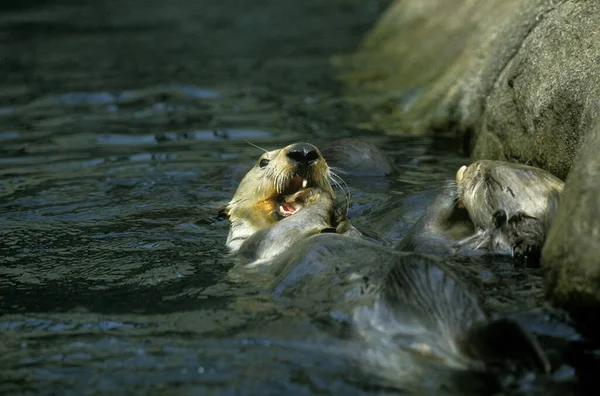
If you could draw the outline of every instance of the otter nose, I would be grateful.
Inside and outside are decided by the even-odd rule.
[[[307,143],[297,143],[290,147],[287,152],[286,156],[297,163],[297,164],[306,166],[314,163],[319,159],[319,154],[315,146]]]

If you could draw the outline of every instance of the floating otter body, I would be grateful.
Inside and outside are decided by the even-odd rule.
[[[359,238],[350,238],[337,234],[321,234],[304,239],[273,260],[274,281],[272,287],[273,295],[287,304],[313,313],[320,322],[340,322],[348,326],[374,349],[395,350],[405,363],[418,364],[417,360],[408,357],[407,352],[455,369],[470,370],[485,370],[487,365],[510,360],[518,365],[538,371],[547,371],[550,364],[535,340],[528,335],[519,324],[509,319],[491,319],[472,287],[458,277],[451,266],[431,256],[398,252]],[[388,364],[389,360],[369,362],[379,366]]]
[[[458,187],[455,181],[448,181],[439,189],[428,192],[433,198],[428,197],[430,202],[425,211],[411,228],[407,236],[397,244],[397,249],[402,251],[426,253],[442,256],[450,256],[459,252],[458,243],[473,236],[477,229],[469,217],[468,213],[460,203]]]
[[[436,360],[450,367],[465,369],[483,369],[487,363],[514,359],[530,368],[543,371],[549,370],[547,360],[535,341],[517,323],[507,319],[490,320],[470,287],[456,277],[448,266],[435,259],[416,254],[401,253],[361,238],[336,207],[333,191],[330,185],[331,172],[317,148],[305,142],[265,153],[242,181],[228,207],[232,224],[226,245],[241,259],[237,271],[250,273],[257,270],[256,264],[261,263],[260,271],[266,272],[273,278],[269,290],[275,299],[298,308],[319,320],[337,317],[373,349],[387,353],[392,349],[405,356],[407,352]],[[511,337],[511,344],[518,348],[495,349],[494,345],[500,337]]]
[[[486,245],[488,249],[494,252],[522,256],[532,255],[538,256],[557,211],[560,197],[564,184],[560,179],[541,169],[519,164],[486,160],[476,162],[467,167],[461,167],[457,173],[458,191],[460,202],[468,212],[471,219],[482,235],[477,235],[467,244]]]
[[[450,181],[441,189],[424,214],[406,239],[399,244],[400,250],[411,251],[427,251],[439,254],[468,254],[483,252],[528,258],[532,261],[537,262],[551,224],[556,214],[564,182],[544,170],[519,164],[485,160],[461,167],[456,174],[456,182]]]
[[[260,231],[262,233],[247,243],[257,250],[256,257],[264,258],[278,253],[278,248],[273,246],[274,238],[265,230],[279,221],[297,212],[301,212],[307,202],[319,202],[320,210],[311,205],[311,212],[315,212],[313,216],[304,213],[311,221],[301,222],[299,216],[295,217],[295,227],[302,230],[301,232],[311,234],[331,226],[331,219],[327,219],[325,215],[333,209],[333,191],[330,185],[331,173],[319,150],[310,144],[302,143],[288,146],[282,149],[266,152],[259,159],[257,163],[243,178],[233,198],[226,209],[231,223],[231,227],[226,243],[231,252],[237,252],[247,240]],[[292,237],[290,242],[296,239]]]

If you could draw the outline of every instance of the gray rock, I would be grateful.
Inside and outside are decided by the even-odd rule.
[[[329,166],[341,170],[343,175],[368,176],[383,176],[392,173],[393,169],[392,165],[383,151],[373,144],[359,139],[349,138],[336,140],[325,146],[322,151],[322,155],[326,160]]]
[[[599,104],[597,94],[600,84],[600,3],[594,1],[584,2],[567,1],[545,15],[543,19],[527,37],[519,50],[500,74],[486,102],[486,109],[475,141],[473,156],[477,158],[501,157],[518,162],[530,164],[543,168],[564,179],[569,171],[583,138],[590,131],[591,123],[587,114]]]
[[[574,315],[590,334],[596,334],[600,324],[600,192],[600,156],[598,152],[600,145],[600,121],[597,126],[588,134],[567,179],[558,214],[553,224],[542,254],[542,265],[546,270],[546,288],[556,305],[564,307]]]
[[[374,124],[392,133],[422,134],[433,130],[441,133],[458,131],[464,135],[479,130],[486,100],[501,72],[518,51],[524,40],[546,15],[561,2],[554,0],[514,0],[492,1],[460,0],[406,0],[395,2],[369,36],[365,38],[361,51],[349,58],[338,57],[336,62],[351,90],[374,92],[377,94],[366,96],[364,103],[371,109]]]

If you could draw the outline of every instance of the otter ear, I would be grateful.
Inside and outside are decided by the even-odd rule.
[[[464,165],[457,171],[456,176],[456,182],[459,183],[462,181],[464,174],[468,167]]]

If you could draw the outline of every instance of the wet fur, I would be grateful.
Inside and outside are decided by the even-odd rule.
[[[276,216],[273,198],[285,188],[281,181],[293,176],[295,171],[286,158],[284,149],[266,153],[245,177],[228,207],[232,226],[227,243],[242,264],[236,270],[246,279],[263,273],[274,280],[268,288],[273,297],[314,316],[315,320],[330,321],[333,313],[342,314],[351,333],[359,336],[368,347],[361,357],[365,367],[371,367],[378,376],[398,381],[400,372],[412,373],[402,381],[411,381],[413,374],[419,371],[418,355],[452,368],[482,370],[491,362],[508,360],[522,362],[529,368],[546,372],[549,367],[546,357],[532,337],[525,332],[519,324],[509,319],[491,320],[484,311],[475,293],[439,260],[415,254],[401,253],[362,239],[346,237],[353,228],[336,207],[329,182],[330,172],[325,162],[311,175],[314,186],[307,190],[304,206],[291,216],[281,219]],[[428,247],[439,247],[452,251],[456,240],[462,240],[476,232],[465,208],[460,207],[459,185],[451,181],[442,188],[434,201],[435,211],[428,211],[421,219],[419,232],[415,233],[413,243],[417,246],[429,240]],[[517,347],[494,348],[495,343],[508,336]],[[260,169],[260,161],[265,158],[271,160],[272,169]],[[452,241],[443,245],[439,241]]]
[[[552,221],[555,217],[564,183],[546,171],[528,166],[498,161],[477,161],[465,170],[458,185],[458,193],[461,201],[477,229],[474,235],[461,241],[458,245],[463,248],[487,251],[514,256],[538,257],[544,243]]]
[[[510,319],[492,320],[484,310],[476,292],[456,275],[449,265],[437,258],[418,254],[398,252],[362,239],[350,238],[337,234],[320,234],[303,239],[273,259],[271,266],[275,280],[272,286],[273,295],[291,305],[315,314],[321,322],[344,320],[352,328],[343,332],[344,336],[354,333],[367,343],[369,352],[363,359],[379,375],[392,377],[419,365],[418,355],[456,369],[484,370],[488,364],[508,360],[537,371],[548,371],[549,364],[545,355],[536,342],[519,324]],[[509,337],[515,343],[494,350],[494,344],[503,337]]]
[[[538,264],[541,250],[553,219],[556,215],[563,186],[563,182],[546,171],[528,166],[498,161],[478,161],[456,173],[458,182],[448,181],[439,191],[425,212],[413,227],[406,238],[399,243],[398,248],[404,251],[423,252],[449,256],[457,254],[462,255],[497,254],[523,258],[530,264]]]
[[[290,145],[282,149],[265,152],[259,159],[255,165],[243,178],[233,198],[226,209],[231,225],[226,244],[232,253],[238,251],[244,242],[257,232],[278,222],[276,197],[284,191],[286,182],[295,175],[297,170],[293,162],[286,155],[287,150],[294,145]],[[324,194],[328,194],[333,198],[333,191],[330,185],[332,175],[328,166],[319,152],[319,159],[303,176],[313,187],[320,188]],[[269,163],[261,168],[261,161],[268,159]]]
[[[248,264],[258,265],[264,260],[274,257],[282,253],[301,240],[331,228],[335,221],[332,217],[334,213],[334,200],[329,191],[325,191],[319,188],[309,189],[304,207],[296,213],[254,233],[242,244],[238,252],[238,257],[245,259]]]
[[[396,246],[399,250],[441,255],[453,255],[456,251],[456,243],[473,235],[477,231],[467,211],[459,206],[460,200],[457,183],[453,181],[447,181],[436,193],[430,205],[412,228],[409,234]]]

